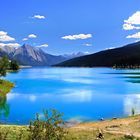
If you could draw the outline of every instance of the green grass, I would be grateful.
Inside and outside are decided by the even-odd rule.
[[[140,129],[139,131],[140,125],[140,115],[135,115],[137,116],[130,117],[114,120],[109,120],[102,122],[84,123],[82,123],[73,127],[67,128],[65,128],[66,132],[68,132],[65,139],[44,139],[47,140],[98,140],[95,138],[97,138],[97,135],[99,135],[99,130],[101,130],[100,132],[102,132],[104,139],[105,140],[140,140]],[[11,125],[0,125],[0,140],[43,140],[41,139],[30,139],[29,135],[33,132],[29,131],[29,126]],[[34,131],[38,134],[40,134],[40,132],[38,131]],[[98,139],[99,140],[101,140],[102,139]],[[119,133],[114,133],[117,132]]]
[[[69,131],[68,135],[66,140],[97,140],[97,137],[96,136],[98,135],[98,131],[94,130],[83,130],[79,131]],[[102,134],[104,135],[104,140],[130,140],[124,136],[124,135],[107,133]],[[138,139],[131,139],[134,140],[140,140]],[[100,138],[99,140],[101,140]]]
[[[29,140],[28,136],[29,132],[28,131],[28,127],[26,126],[13,126],[0,125],[0,140],[4,140],[5,137],[5,140]],[[98,133],[99,132],[92,130],[94,131],[89,130],[73,131],[72,131],[68,129],[68,135],[67,135],[65,140],[96,140],[96,136]],[[136,138],[129,138],[124,135],[120,135],[107,133],[104,133],[104,140],[140,140],[140,139]]]
[[[0,79],[0,96],[4,96],[11,91],[11,90],[14,86],[14,83],[13,83],[9,81]]]

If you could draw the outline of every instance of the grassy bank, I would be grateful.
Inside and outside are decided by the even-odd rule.
[[[118,119],[109,120],[100,122],[82,123],[73,127],[69,128],[69,130],[72,134],[74,136],[78,138],[78,140],[84,140],[96,139],[96,135],[98,135],[100,129],[100,131],[102,131],[105,140],[140,140],[140,115],[136,115],[136,116],[126,118]]]
[[[99,130],[101,130],[103,134],[104,138],[104,140],[140,140],[140,115],[137,115],[137,116],[120,119],[110,120],[100,122],[82,123],[72,127],[68,128],[67,127],[68,133],[66,140],[96,140],[96,136],[99,134]],[[8,140],[16,140],[18,139],[23,140],[27,140],[27,136],[29,132],[27,131],[28,127],[26,126],[16,126],[4,125],[0,125],[0,139],[1,139],[5,136],[6,136]],[[6,133],[9,132],[8,134]],[[17,136],[18,134],[18,138]]]
[[[0,79],[0,96],[3,96],[10,92],[13,87],[14,87],[14,83],[13,83],[9,81]]]

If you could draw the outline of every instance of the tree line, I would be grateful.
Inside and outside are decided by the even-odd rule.
[[[15,71],[19,70],[19,65],[17,61],[13,60],[9,60],[8,57],[4,56],[5,57],[0,58],[0,76],[5,76],[8,70],[9,71]]]

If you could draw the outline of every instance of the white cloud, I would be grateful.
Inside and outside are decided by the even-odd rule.
[[[86,43],[87,44],[82,44],[85,46],[92,46],[92,44]]]
[[[125,38],[132,38],[139,39],[140,37],[140,32],[138,32],[138,33],[130,35],[129,35]]]
[[[20,44],[16,43],[5,43],[7,44],[3,43],[0,43],[0,47],[5,47],[6,46],[11,47],[15,47],[16,48],[20,46]]]
[[[136,12],[126,20],[124,20],[123,29],[125,30],[129,30],[140,29],[140,11],[138,11]],[[129,38],[140,39],[140,32],[137,32],[137,33],[130,35],[129,35],[125,38]]]
[[[29,39],[37,38],[37,35],[33,34],[29,34],[28,37],[22,39],[23,41],[27,41]]]
[[[132,24],[125,23],[123,26],[123,29],[126,30],[127,30],[140,29],[140,27],[132,25]]]
[[[37,35],[33,34],[31,34],[27,36],[29,37],[27,38],[37,38]]]
[[[132,16],[129,17],[127,20],[124,20],[123,28],[124,30],[133,30],[133,29],[140,29],[140,26],[138,26],[138,25],[140,25],[140,11],[135,12]],[[136,26],[137,25],[137,26]]]
[[[62,37],[62,39],[68,40],[72,40],[85,39],[92,38],[92,34],[79,34],[77,35],[70,35]]]
[[[0,32],[0,36],[8,35],[7,34],[7,32],[1,31]]]
[[[9,33],[2,31],[0,31],[0,41],[2,42],[15,41],[15,38],[12,37],[7,34]]]
[[[131,24],[140,25],[140,11],[138,11],[136,12],[126,20],[123,21],[126,23]]]
[[[34,15],[33,18],[40,19],[45,19],[46,17],[42,15]]]
[[[37,46],[39,48],[45,48],[49,46],[48,44],[45,44]]]
[[[29,39],[28,38],[24,38],[21,40],[25,41]]]

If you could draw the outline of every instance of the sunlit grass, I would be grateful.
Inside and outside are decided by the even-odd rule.
[[[96,136],[99,136],[99,132],[101,132],[103,135],[103,139],[106,140],[140,140],[140,132],[139,128],[140,124],[139,117],[140,119],[140,115],[135,115],[137,116],[133,116],[125,118],[113,120],[109,120],[101,122],[98,122],[82,123],[69,128],[64,128],[64,132],[66,130],[67,133],[66,133],[64,138],[59,140],[100,140],[102,140]],[[0,125],[0,140],[31,140],[29,136],[34,133],[28,129],[31,127],[27,126],[11,125],[10,125]],[[40,128],[35,130],[38,130],[33,132],[37,134],[42,134],[43,133],[39,133],[43,130],[39,131],[41,127],[37,127],[37,128]],[[45,139],[39,138],[41,139],[33,139],[36,140],[47,140]],[[39,123],[39,126],[42,124],[43,123]],[[59,139],[52,139],[54,140],[58,140]],[[46,139],[49,140],[53,140],[51,139]],[[37,123],[39,121],[38,119]]]
[[[13,87],[14,87],[14,83],[12,83],[12,82],[0,79],[0,96],[3,95],[1,96],[5,95],[10,92]]]
[[[7,140],[29,140],[28,138],[29,130],[28,132],[28,127],[26,126],[15,126],[1,125],[0,128],[0,136],[1,134],[0,138],[3,140],[3,139],[5,136]],[[67,135],[65,140],[96,140],[96,136],[98,132],[95,130],[77,130],[79,131],[69,130],[68,128],[68,135]],[[123,135],[117,134],[116,134],[104,133],[104,140],[130,140]],[[135,138],[132,140],[139,140],[139,138]]]

